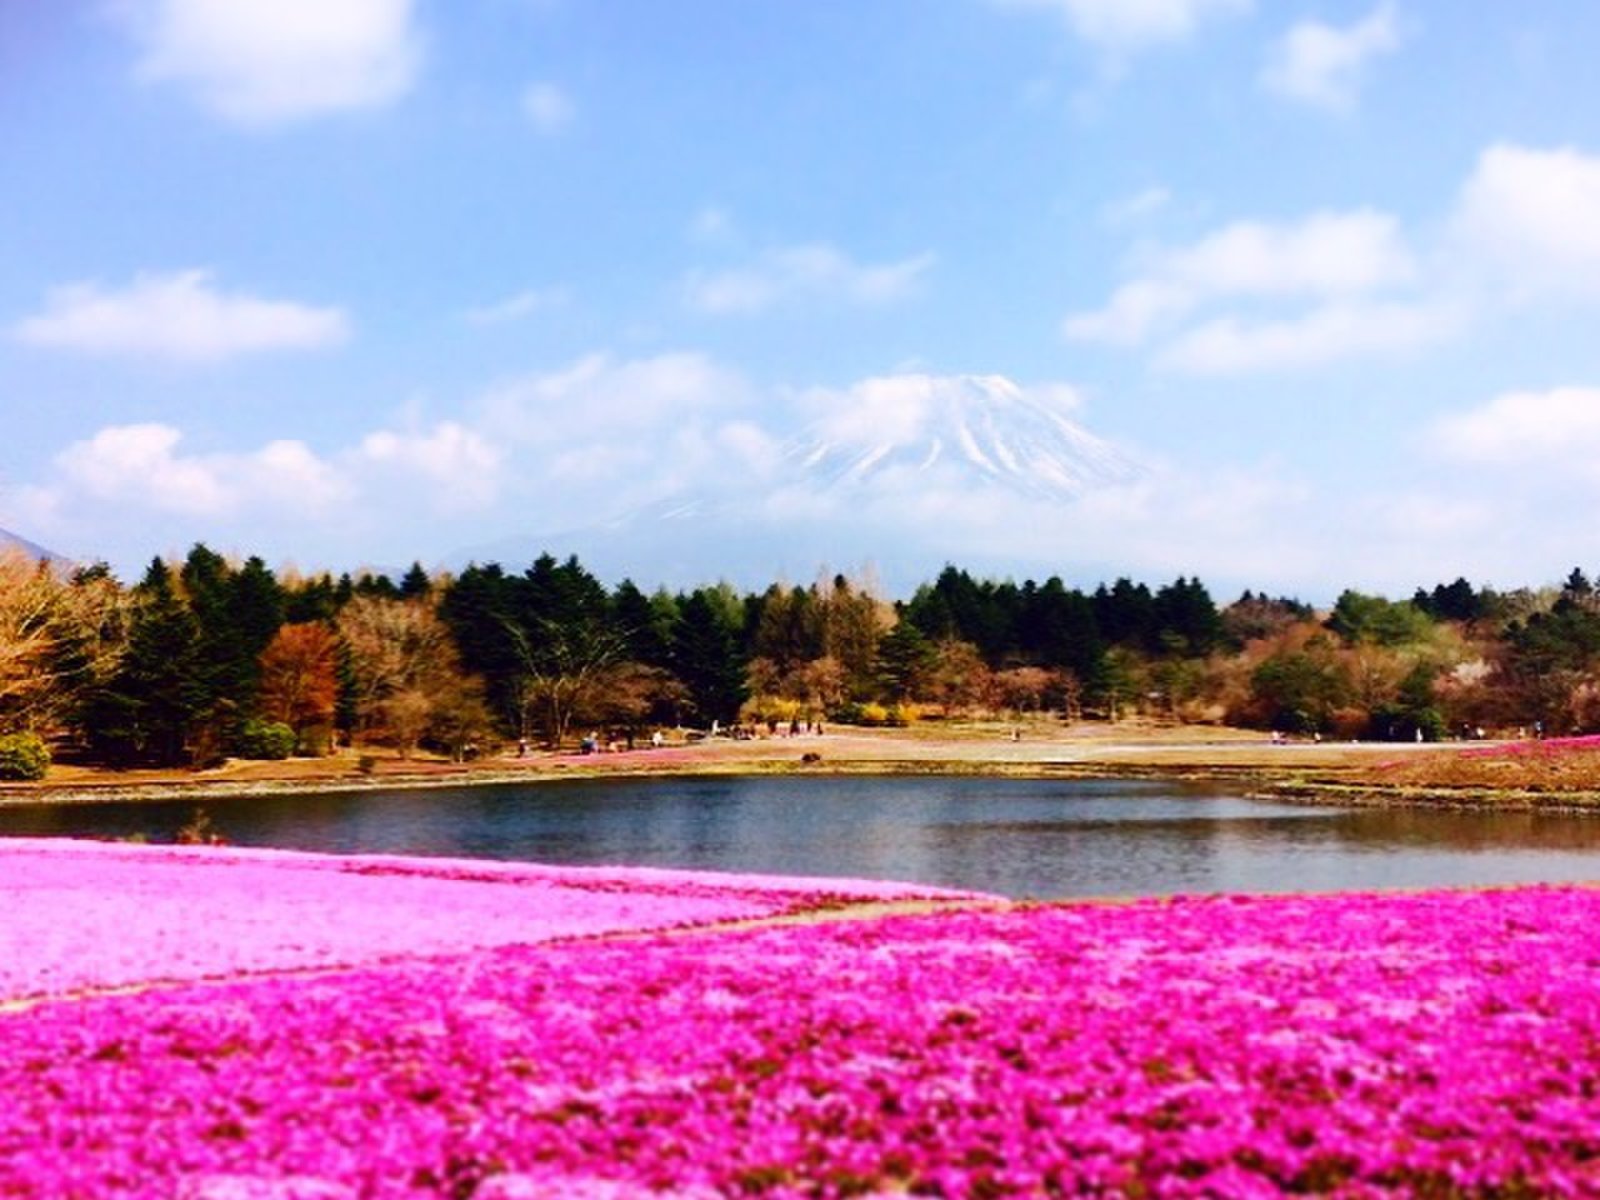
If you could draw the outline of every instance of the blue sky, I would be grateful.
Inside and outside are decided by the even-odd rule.
[[[1600,488],[1600,102],[1592,64],[1600,11],[1583,0],[1266,3],[1262,0],[323,0],[71,0],[0,8],[0,406],[0,525],[71,555],[106,558],[123,571],[194,542],[313,567],[449,561],[466,548],[547,541],[653,583],[727,576],[745,584],[876,561],[896,587],[950,559],[1020,576],[1201,575],[1222,592],[1248,586],[1326,599],[1344,584],[1402,593],[1458,574],[1501,586],[1544,583],[1600,560],[1593,529]],[[1044,500],[959,472],[890,472],[854,492],[795,477],[783,452],[808,430],[916,429],[965,376],[1002,376],[1143,464],[1135,476]],[[697,537],[693,527],[590,547],[584,533],[638,508],[709,491],[744,519],[742,536]]]

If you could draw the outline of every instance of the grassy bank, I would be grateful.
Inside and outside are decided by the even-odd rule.
[[[1136,723],[1067,725],[1039,719],[1020,723],[939,723],[899,730],[836,728],[824,734],[736,741],[722,738],[607,753],[538,752],[493,754],[463,764],[425,755],[404,758],[377,749],[345,750],[333,756],[275,762],[231,761],[210,770],[115,771],[89,766],[59,765],[40,783],[0,785],[0,803],[93,803],[111,800],[206,799],[262,794],[529,783],[560,779],[803,774],[985,776],[1032,778],[1153,778],[1224,784],[1280,799],[1326,803],[1566,810],[1600,808],[1600,748],[1506,746],[1305,742],[1277,743],[1258,732],[1203,726],[1160,726]]]

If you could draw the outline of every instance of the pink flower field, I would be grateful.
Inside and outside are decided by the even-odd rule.
[[[566,868],[476,860],[330,856],[277,851],[10,839],[0,842],[0,892],[6,911],[0,926],[0,1001],[156,982],[369,963],[394,957],[763,918],[849,903],[957,896],[955,892],[868,881],[788,878],[623,868]]]
[[[1600,1194],[1600,892],[1575,887],[1396,895],[1193,899],[1113,905],[953,908],[924,915],[584,941],[555,913],[540,926],[533,895],[565,893],[536,868],[483,868],[547,881],[498,887],[556,942],[491,934],[492,902],[467,908],[458,948],[433,935],[412,952],[391,932],[377,957],[327,934],[317,905],[278,908],[265,878],[256,903],[302,921],[315,943],[355,965],[253,976],[249,949],[194,957],[192,973],[238,976],[116,994],[43,997],[63,980],[98,981],[91,959],[141,942],[142,909],[34,950],[8,931],[8,989],[36,998],[0,1016],[0,1196],[177,1196],[194,1200],[441,1196],[499,1200],[526,1197],[927,1196],[1358,1196],[1519,1197]],[[262,870],[277,858],[244,855],[233,868],[168,853],[72,851],[85,881],[150,864],[169,888],[209,889],[217,872]],[[475,866],[308,866],[286,855],[284,889],[332,879],[476,882]],[[625,895],[716,892],[717,876],[582,875],[597,904]],[[41,866],[18,893],[30,928],[51,887]],[[789,906],[807,892],[745,879],[733,891]],[[271,963],[293,939],[257,934]],[[383,925],[376,894],[355,915]]]

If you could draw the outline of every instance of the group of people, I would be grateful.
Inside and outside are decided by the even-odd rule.
[[[809,718],[803,723],[797,718],[791,719],[786,728],[777,718],[769,718],[765,723],[767,737],[783,736],[796,737],[804,733],[808,735],[823,735],[823,726],[821,720],[813,721]],[[719,722],[713,721],[710,733],[712,737],[727,736],[737,740],[754,740],[761,736],[758,726],[753,723],[747,725],[737,724],[723,729]]]

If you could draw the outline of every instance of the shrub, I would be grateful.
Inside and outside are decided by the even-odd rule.
[[[873,701],[859,706],[859,720],[861,724],[869,726],[882,726],[889,723],[890,713],[886,707]]]
[[[44,778],[51,761],[49,749],[41,737],[33,733],[18,733],[0,736],[0,780],[39,780]]]
[[[863,723],[863,706],[853,701],[844,701],[826,710],[826,715],[829,720],[838,724],[858,725]]]
[[[288,724],[251,719],[244,723],[238,736],[236,750],[241,757],[251,759],[281,760],[289,757],[294,751],[297,739],[294,731]]]

